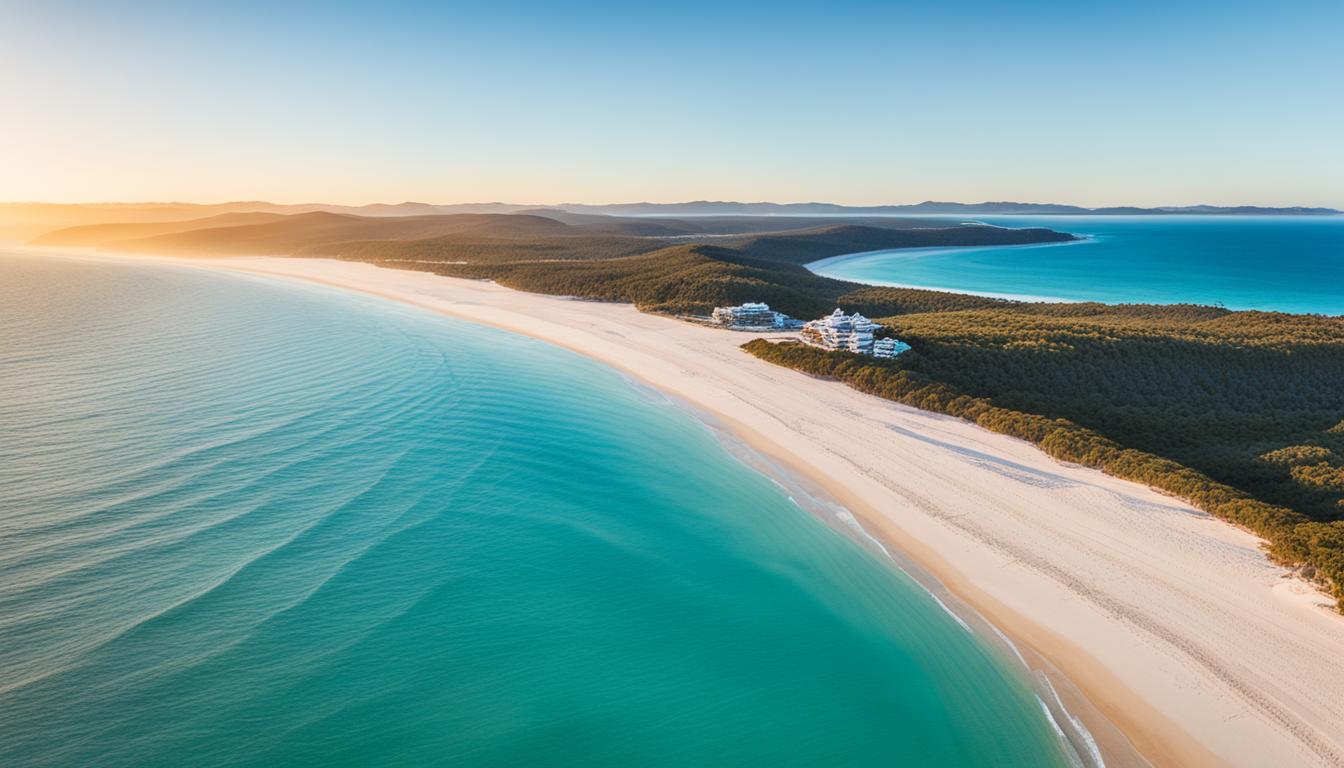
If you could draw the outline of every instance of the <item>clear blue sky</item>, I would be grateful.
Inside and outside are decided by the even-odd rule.
[[[1258,203],[1344,205],[1344,2],[1034,2],[555,4],[520,3],[137,3],[0,0],[0,200],[270,199],[283,202],[462,201],[571,202],[720,199],[862,203],[1002,199],[1100,204]]]

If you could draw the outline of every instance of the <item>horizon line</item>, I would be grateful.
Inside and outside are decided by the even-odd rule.
[[[448,202],[427,202],[419,200],[405,200],[394,203],[376,201],[357,203],[338,203],[309,200],[297,202],[279,202],[263,199],[228,199],[211,202],[187,200],[79,201],[62,202],[47,200],[20,200],[0,201],[0,206],[43,205],[54,206],[123,206],[128,207],[161,206],[185,206],[212,207],[230,205],[267,205],[280,207],[318,206],[348,208],[394,207],[415,205],[433,207],[491,206],[511,206],[523,208],[537,208],[645,206],[725,205],[788,207],[818,205],[845,208],[902,208],[930,205],[982,206],[988,205],[1057,206],[1093,210],[1128,208],[1151,210],[1175,210],[1191,208],[1257,208],[1278,210],[1301,209],[1344,212],[1344,208],[1325,205],[1273,205],[1258,203],[1217,204],[1209,203],[1143,205],[1127,203],[1100,205],[1087,205],[1057,202],[1038,202],[1004,199],[972,202],[926,199],[914,202],[856,203],[837,203],[820,200],[788,201],[712,199],[700,199],[657,202],[650,200],[590,203],[570,201],[540,203],[536,202],[478,201]]]

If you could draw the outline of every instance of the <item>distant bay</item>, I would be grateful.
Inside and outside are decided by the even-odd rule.
[[[1196,303],[1244,309],[1344,315],[1344,216],[1252,216],[1218,215],[1106,216],[1060,215],[1056,216],[994,216],[948,219],[957,221],[972,220],[1003,227],[1046,227],[1084,237],[1077,243],[998,247],[908,249],[841,256],[808,265],[819,274],[857,282],[908,286],[1035,300],[1094,301],[1109,303]]]

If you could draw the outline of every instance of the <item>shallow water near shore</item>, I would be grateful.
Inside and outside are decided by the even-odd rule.
[[[703,425],[595,362],[527,338],[336,290],[165,267],[0,254],[0,488],[0,750],[6,764],[193,765],[368,764],[691,765],[713,764],[1066,765],[1063,750],[1023,676],[909,579],[791,502],[785,489],[734,459]]]
[[[1194,303],[1257,310],[1344,315],[1344,216],[1171,216],[989,216],[970,219],[1003,227],[1044,227],[1083,236],[1082,242],[1025,246],[909,249],[836,257],[808,265],[822,275],[858,282],[910,286],[1031,300],[1094,301],[1109,303]]]

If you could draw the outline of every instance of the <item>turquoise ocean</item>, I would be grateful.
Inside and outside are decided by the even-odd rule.
[[[904,285],[1032,299],[1097,301],[1109,303],[1190,303],[1222,305],[1229,308],[1344,315],[1344,216],[1066,216],[979,216],[969,220],[1007,227],[1041,226],[1085,237],[1081,242],[1032,246],[912,249],[839,257],[810,265],[814,271],[832,277],[866,283]]]
[[[597,363],[534,340],[335,290],[180,268],[14,254],[0,254],[0,760],[4,766],[708,766],[1051,766],[1068,760],[1023,671],[962,626],[908,576],[794,503],[783,487],[743,463],[693,415]]]

